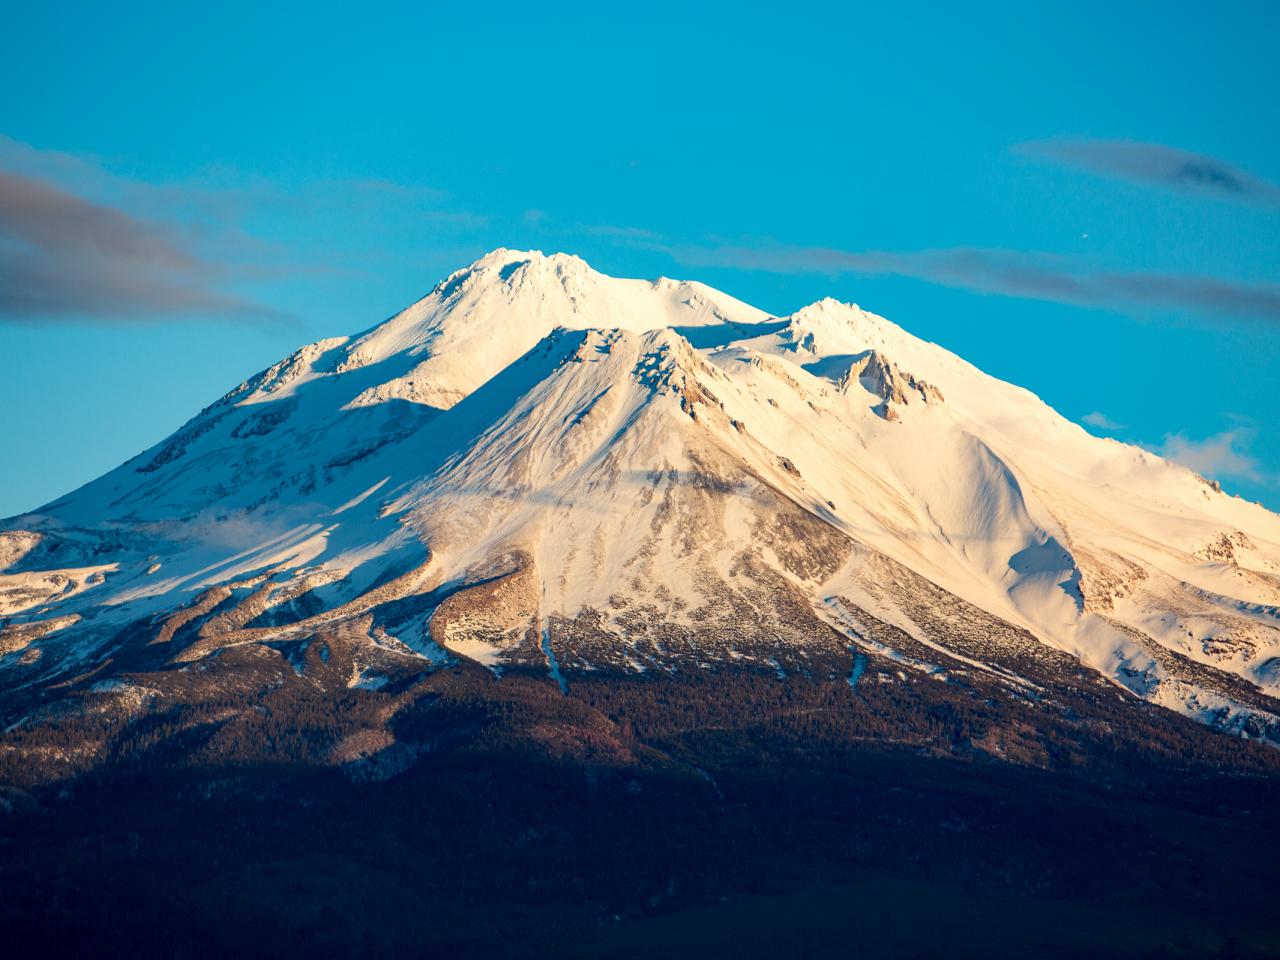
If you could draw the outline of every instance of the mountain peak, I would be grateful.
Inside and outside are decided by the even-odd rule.
[[[579,275],[595,272],[586,261],[576,255],[560,252],[547,254],[539,250],[520,250],[503,247],[498,247],[481,256],[466,267],[456,271],[433,288],[432,293],[444,292],[446,296],[453,294],[469,279],[474,283],[508,283],[518,271],[525,270],[534,275],[547,280],[574,274]]]

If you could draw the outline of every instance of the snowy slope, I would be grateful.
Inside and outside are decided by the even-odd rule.
[[[1280,518],[1147,451],[1092,436],[1022,389],[999,381],[883,319],[829,299],[778,319],[695,282],[613,280],[570,256],[497,250],[448,278],[418,303],[365,333],[313,343],[233,390],[156,447],[41,511],[5,522],[0,542],[0,683],[43,683],[104,662],[141,631],[168,631],[175,661],[192,662],[226,647],[304,636],[324,624],[355,623],[372,645],[441,664],[460,655],[502,669],[541,669],[566,686],[576,670],[674,670],[732,660],[807,671],[818,658],[878,654],[944,679],[941,662],[1025,683],[1003,665],[1024,638],[1078,659],[1135,694],[1222,727],[1275,738],[1280,676]]]

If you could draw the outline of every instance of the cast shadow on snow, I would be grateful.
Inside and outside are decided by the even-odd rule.
[[[735,341],[746,339],[752,339],[779,332],[788,326],[789,320],[770,320],[752,324],[735,322],[701,326],[677,326],[670,328],[689,342],[695,349],[709,349],[726,346]]]
[[[817,377],[829,380],[834,382],[846,374],[853,365],[867,358],[874,350],[865,350],[858,353],[827,356],[806,364],[801,365],[804,370]]]
[[[1009,561],[1009,568],[1025,578],[1041,575],[1058,575],[1069,569],[1069,576],[1055,584],[1074,602],[1077,612],[1084,612],[1084,600],[1080,570],[1069,553],[1056,538],[1050,536],[1043,543],[1030,545],[1013,555]]]

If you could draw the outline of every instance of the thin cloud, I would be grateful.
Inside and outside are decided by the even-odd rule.
[[[289,213],[334,208],[353,215],[379,215],[388,211],[414,216],[427,212],[474,216],[464,211],[450,211],[447,192],[427,185],[404,183],[377,178],[315,178],[286,186],[267,178],[216,165],[207,166],[178,181],[152,182],[135,180],[113,173],[103,158],[39,148],[0,134],[0,170],[58,184],[67,191],[150,218],[192,220],[212,223],[239,222],[264,212]]]
[[[898,275],[959,289],[1114,310],[1136,306],[1205,315],[1211,317],[1249,317],[1280,324],[1280,284],[1250,284],[1204,276],[1097,270],[1078,260],[1054,255],[979,248],[955,248],[902,252],[853,252],[821,247],[769,246],[765,247],[650,244],[651,249],[662,250],[687,267],[717,267],[787,273]]]
[[[1111,431],[1123,429],[1124,425],[1117,423],[1100,411],[1093,411],[1083,416],[1081,420],[1086,424],[1102,430]]]
[[[135,217],[115,207],[91,202],[35,177],[0,172],[0,321],[79,319],[141,319],[182,314],[211,314],[242,317],[280,317],[279,312],[217,290],[220,268],[191,252],[175,227]]]
[[[596,224],[582,227],[582,232],[588,235],[609,238],[621,241],[656,241],[660,239],[653,231],[640,227],[605,224]]]
[[[409,238],[396,249],[408,250],[425,235],[437,251],[440,238],[464,236],[487,228],[492,218],[451,205],[447,193],[429,186],[368,178],[313,179],[286,185],[226,168],[208,167],[178,181],[148,182],[117,175],[102,158],[37,148],[0,134],[0,206],[0,323],[60,320],[127,321],[187,316],[214,316],[250,319],[283,319],[281,312],[228,292],[228,288],[303,276],[360,275],[380,266],[387,253],[381,242],[389,235]]]
[[[389,196],[398,200],[412,201],[433,200],[438,201],[447,196],[445,192],[435,188],[419,185],[410,185],[378,178],[361,178],[348,181],[337,181],[347,183],[357,193],[375,196]]]
[[[1250,427],[1237,427],[1201,440],[1194,440],[1181,433],[1166,435],[1163,442],[1155,451],[1167,459],[1181,464],[1205,476],[1216,479],[1228,478],[1259,482],[1264,481],[1257,462],[1248,450],[1257,433]]]
[[[1076,138],[1054,138],[1020,144],[1014,148],[1017,152],[1069,167],[1145,185],[1155,186],[1188,194],[1213,197],[1268,208],[1280,208],[1280,185],[1245,171],[1223,160],[1165,145],[1128,140],[1107,140]]]

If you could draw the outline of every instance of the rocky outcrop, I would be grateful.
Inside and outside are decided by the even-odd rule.
[[[1251,550],[1255,548],[1249,539],[1243,532],[1237,530],[1224,532],[1194,552],[1195,558],[1203,561],[1236,565],[1237,561],[1236,550]]]
[[[908,405],[913,398],[923,404],[940,404],[944,399],[940,390],[931,384],[903,370],[893,361],[875,350],[870,350],[852,362],[844,375],[837,380],[837,385],[846,395],[855,383],[880,398],[880,402],[874,409],[884,420],[895,421],[901,418],[897,408]]]

